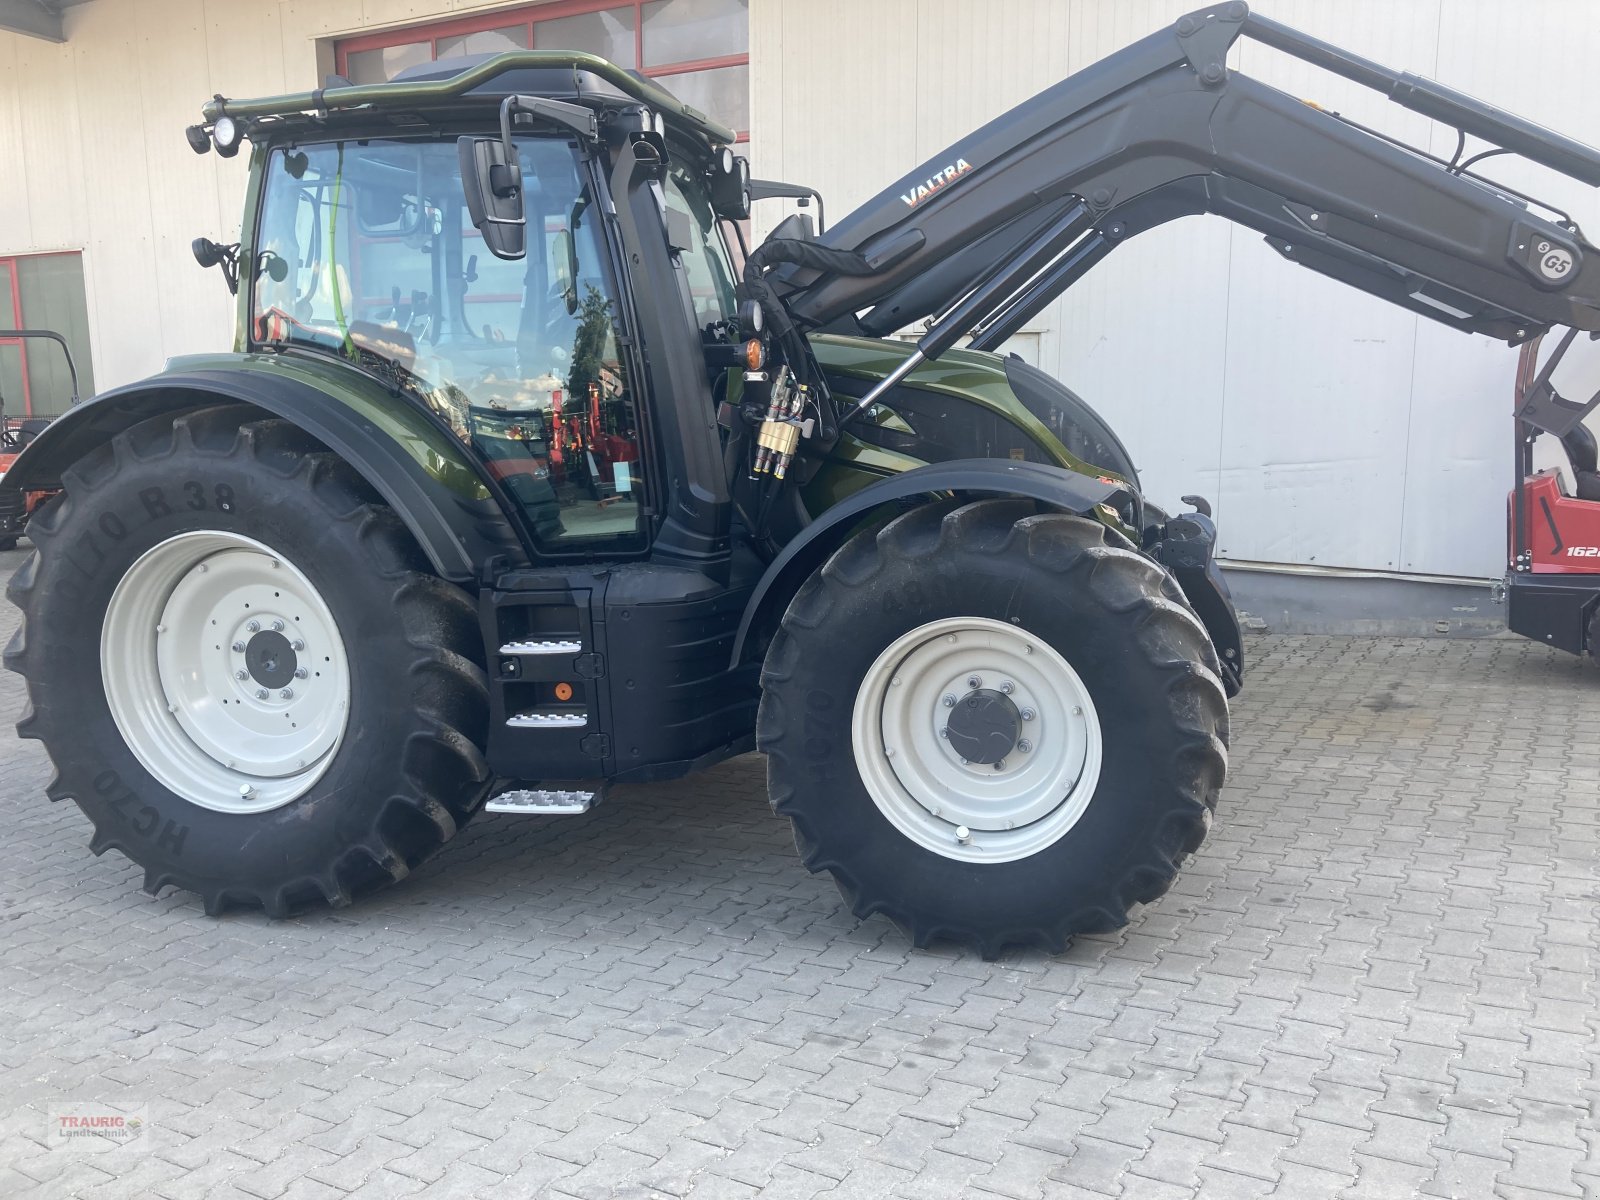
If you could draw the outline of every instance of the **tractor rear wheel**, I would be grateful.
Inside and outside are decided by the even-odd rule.
[[[1226,769],[1227,707],[1212,643],[1169,576],[1149,558],[1118,545],[1099,523],[1008,499],[923,506],[851,539],[802,587],[788,609],[765,663],[757,743],[768,757],[769,789],[775,808],[792,819],[798,848],[811,871],[830,870],[856,916],[885,913],[920,946],[943,937],[974,946],[990,958],[1011,944],[1061,950],[1075,934],[1123,926],[1131,907],[1165,893],[1180,861],[1203,841]]]
[[[173,885],[198,892],[212,914],[234,904],[259,905],[274,917],[319,898],[335,905],[404,875],[448,840],[481,806],[490,779],[482,753],[488,709],[480,639],[471,600],[434,576],[401,522],[351,468],[289,423],[240,407],[221,407],[135,425],[66,471],[63,494],[39,511],[28,529],[37,551],[15,574],[7,593],[24,615],[4,661],[27,680],[30,708],[17,731],[43,741],[58,771],[47,795],[74,799],[95,826],[91,850],[117,849],[144,868],[147,891]]]

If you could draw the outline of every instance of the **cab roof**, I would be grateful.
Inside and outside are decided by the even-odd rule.
[[[236,100],[217,97],[203,105],[204,120],[213,122],[225,115],[243,123],[249,131],[263,131],[270,122],[300,118],[320,121],[336,114],[353,116],[403,112],[429,118],[456,116],[473,109],[497,110],[506,95],[533,95],[583,104],[598,109],[615,109],[641,104],[661,113],[668,123],[715,144],[732,144],[735,132],[681,101],[656,82],[592,54],[563,51],[517,51],[490,56],[479,55],[438,61],[412,68],[386,83],[339,86],[258,99]]]

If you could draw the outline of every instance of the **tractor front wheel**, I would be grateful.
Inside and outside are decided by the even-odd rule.
[[[118,849],[143,868],[148,891],[171,885],[199,892],[209,913],[242,903],[281,917],[309,900],[345,904],[352,896],[403,876],[445,842],[482,804],[489,776],[480,750],[488,714],[474,609],[467,596],[435,577],[400,521],[347,465],[289,423],[245,409],[224,407],[143,423],[119,435],[65,473],[63,494],[41,509],[29,525],[36,552],[15,574],[7,593],[24,617],[4,661],[27,680],[30,708],[18,732],[43,741],[58,771],[47,795],[75,800],[94,825],[92,850]]]
[[[1039,511],[1027,500],[928,504],[850,540],[798,592],[767,655],[758,732],[775,809],[790,817],[807,867],[831,872],[856,916],[886,913],[919,945],[944,937],[975,946],[990,958],[1010,944],[1062,949],[1074,934],[1116,929],[1132,907],[1166,892],[1181,860],[1203,840],[1226,768],[1227,711],[1214,648],[1169,575],[1089,519]]]

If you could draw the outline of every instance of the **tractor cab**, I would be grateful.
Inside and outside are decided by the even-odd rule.
[[[637,110],[636,102],[599,81],[540,69],[507,69],[503,61],[495,78],[456,105],[450,124],[377,120],[358,109],[313,122],[287,119],[258,132],[255,228],[248,238],[258,270],[240,282],[246,343],[253,352],[330,355],[357,364],[419,400],[472,453],[519,512],[541,550],[550,554],[644,551],[652,467],[642,449],[641,370],[620,329],[626,290],[614,226],[602,120]],[[705,165],[713,144],[691,136],[676,142],[657,183],[666,218],[689,233],[677,250],[688,271],[694,327],[714,327],[731,319],[735,305],[732,266],[710,198]],[[517,255],[504,253],[504,231],[476,212],[471,147],[486,142],[517,161]],[[456,78],[487,60],[471,58],[424,67],[396,80],[395,86]],[[504,143],[491,137],[512,94],[528,108],[520,122],[507,121]],[[522,85],[543,90],[527,96],[508,90]]]

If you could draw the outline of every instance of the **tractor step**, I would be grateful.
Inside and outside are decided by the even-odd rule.
[[[603,797],[603,787],[597,786],[592,790],[582,789],[517,789],[504,792],[488,801],[485,812],[521,815],[574,815],[586,812]]]
[[[575,640],[560,639],[558,640],[528,640],[507,642],[500,647],[499,653],[504,656],[574,655],[581,653],[583,648],[582,643]]]
[[[588,723],[588,716],[587,712],[563,711],[548,712],[534,711],[509,716],[505,723],[508,727],[523,728],[557,729],[582,727]]]

